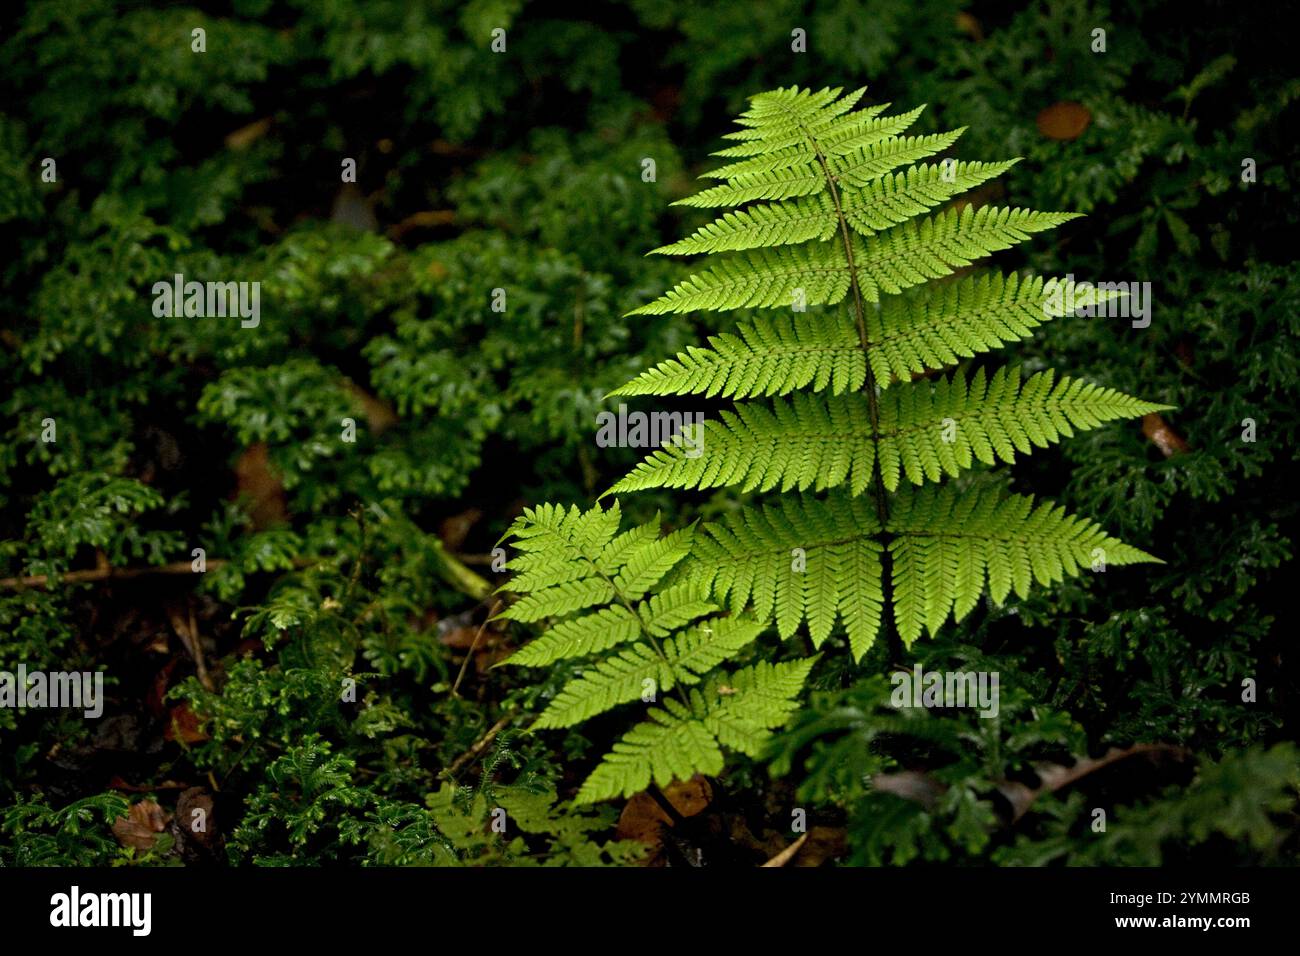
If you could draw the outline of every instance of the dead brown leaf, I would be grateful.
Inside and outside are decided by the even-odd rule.
[[[458,514],[447,517],[440,522],[439,529],[439,536],[448,550],[455,552],[459,552],[473,526],[483,517],[483,511],[478,508],[472,507]]]
[[[1070,141],[1078,138],[1088,127],[1092,120],[1092,114],[1087,107],[1077,102],[1061,101],[1046,108],[1037,115],[1036,124],[1039,131],[1046,138],[1064,141]]]
[[[641,792],[629,799],[620,816],[615,833],[617,839],[639,841],[650,847],[651,851],[643,860],[642,865],[649,866],[657,865],[663,848],[663,828],[675,825],[673,820],[649,793]],[[675,781],[661,791],[678,815],[684,818],[692,817],[704,811],[712,800],[712,790],[707,780],[699,774],[686,781]]]
[[[265,117],[240,128],[228,134],[224,139],[225,146],[229,149],[238,151],[243,150],[262,137],[268,132],[272,124],[272,117]]]
[[[1187,753],[1182,748],[1169,744],[1158,743],[1154,744],[1136,744],[1127,748],[1112,747],[1099,758],[1080,757],[1070,766],[1053,763],[1036,763],[1034,769],[1041,782],[1039,787],[1033,789],[1018,781],[1005,781],[997,788],[1012,805],[1012,822],[1019,820],[1042,794],[1055,792],[1098,770],[1105,768],[1116,762],[1140,755],[1150,758],[1165,757],[1181,760],[1186,759]]]
[[[390,405],[349,380],[345,380],[345,386],[360,404],[370,430],[374,435],[379,435],[398,422],[398,416]]]
[[[975,17],[966,12],[959,12],[956,17],[956,24],[959,30],[977,42],[982,42],[984,39],[984,33],[981,25]]]
[[[126,816],[118,817],[112,824],[113,833],[122,846],[145,850],[152,848],[159,834],[165,830],[169,817],[158,803],[150,799],[146,799],[130,806]]]
[[[456,217],[455,210],[427,210],[414,213],[406,217],[401,221],[388,228],[388,237],[396,241],[401,239],[404,235],[412,230],[420,228],[433,228],[439,226],[454,224]]]
[[[165,740],[176,741],[187,744],[204,741],[210,738],[200,728],[200,721],[187,704],[181,704],[172,708],[170,712],[167,726],[164,732]]]
[[[1166,421],[1158,413],[1151,413],[1144,416],[1142,420],[1142,432],[1161,452],[1165,458],[1189,451],[1190,447],[1186,441],[1168,425]]]
[[[183,792],[178,800],[176,813],[179,831],[183,840],[196,842],[205,847],[211,847],[216,838],[213,798],[201,787],[191,787]]]
[[[235,464],[238,493],[247,498],[249,511],[255,529],[259,530],[288,521],[288,513],[283,483],[270,465],[266,443],[260,442],[251,446],[240,455]]]

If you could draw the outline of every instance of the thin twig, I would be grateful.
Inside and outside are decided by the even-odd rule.
[[[808,834],[804,833],[796,841],[760,866],[765,868],[774,867],[782,867],[793,858],[808,839]]]
[[[168,564],[141,568],[124,568],[98,567],[94,569],[71,571],[62,574],[25,576],[0,579],[0,588],[11,589],[21,589],[31,587],[47,587],[51,584],[97,582],[108,580],[122,580],[157,574],[170,575],[194,573],[191,561],[179,561]],[[208,568],[217,568],[227,563],[226,559],[212,559],[207,562]]]
[[[473,656],[483,632],[490,620],[494,617],[502,602],[497,600],[480,626],[462,664],[459,674],[451,689],[452,696],[459,697],[458,689],[465,674],[469,663]]]
[[[168,614],[171,625],[195,665],[196,675],[201,685],[209,692],[213,692],[215,687],[207,668],[199,636],[193,605],[186,600],[186,614],[182,614],[180,607],[169,604]]]
[[[440,777],[447,778],[453,777],[456,772],[469,761],[478,756],[497,735],[512,721],[518,711],[512,710],[497,721],[482,738],[473,744],[465,753],[460,756],[446,769],[440,773]]]
[[[364,508],[359,507],[351,512],[351,516],[356,520],[359,528],[359,539],[356,559],[345,591],[344,599],[345,603],[350,599],[359,581],[364,562],[367,543],[367,529]]]

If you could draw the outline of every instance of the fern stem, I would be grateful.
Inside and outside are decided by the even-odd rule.
[[[870,344],[865,321],[865,314],[855,261],[851,234],[843,209],[836,179],[816,138],[801,122],[800,126],[812,147],[824,176],[836,213],[848,268],[855,313],[855,321],[863,356],[863,362],[865,373],[863,391],[867,397],[873,449],[873,474],[872,485],[881,535],[887,545],[881,550],[882,588],[886,586],[890,576],[890,553],[888,545],[888,504],[884,489],[880,450],[879,403],[875,377],[870,358]],[[901,650],[901,641],[895,630],[888,627],[886,620],[882,619],[881,626],[894,650]]]
[[[613,579],[600,568],[598,563],[584,553],[583,556],[602,579],[608,583],[616,598],[633,616],[641,633],[648,641],[667,669],[673,674],[674,688],[683,704],[689,706],[689,702],[684,692],[676,670],[659,643],[650,631],[638,610],[619,589]]]
[[[877,511],[882,531],[887,534],[888,506],[883,485],[880,457],[879,399],[869,353],[870,344],[865,323],[865,314],[855,265],[851,235],[843,211],[836,180],[816,138],[802,126],[827,181],[828,188],[836,213],[846,257],[854,303],[856,325],[864,358],[865,377],[863,390],[867,397],[871,430],[871,439],[874,447],[873,488]]]

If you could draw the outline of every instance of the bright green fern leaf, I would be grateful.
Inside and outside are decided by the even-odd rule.
[[[622,396],[704,396],[737,401],[716,419],[688,427],[651,454],[610,490],[731,487],[771,498],[661,536],[659,520],[621,533],[618,504],[585,512],[546,505],[525,512],[512,529],[515,602],[500,617],[523,622],[548,621],[548,630],[507,662],[531,667],[578,660],[582,666],[539,715],[535,728],[567,728],[619,707],[645,712],[581,786],[579,802],[631,795],[651,785],[723,770],[725,749],[759,757],[770,732],[787,721],[816,658],[774,663],[752,645],[769,624],[785,639],[805,628],[815,648],[841,634],[860,661],[889,620],[904,645],[970,613],[985,593],[996,603],[1085,571],[1158,560],[1053,505],[1006,493],[994,482],[951,481],[978,464],[993,466],[1113,420],[1139,417],[1168,408],[1049,371],[1023,377],[1019,370],[963,363],[1031,335],[1038,326],[1119,294],[1058,279],[968,271],[974,263],[1075,217],[1070,213],[946,204],[1016,163],[931,159],[954,144],[962,131],[908,136],[921,110],[890,115],[887,106],[858,107],[865,92],[789,88],[756,95],[718,155],[726,163],[703,177],[715,182],[679,205],[724,210],[717,219],[656,253],[704,256],[700,270],[630,315],[772,309],[654,366],[611,394]]]
[[[881,530],[874,508],[866,498],[838,495],[821,500],[797,496],[783,497],[763,508],[748,508],[706,528],[707,537],[699,542],[691,569],[697,580],[738,613],[749,608],[757,618],[775,620],[783,638],[793,635],[801,622],[807,620],[814,644],[818,646],[831,634],[838,615],[857,657],[869,647],[879,629],[883,602],[881,545],[877,539]]]
[[[1019,540],[999,538],[983,523],[987,498],[949,486],[912,494],[910,486],[941,482],[979,464],[994,466],[1115,419],[1136,418],[1168,408],[1047,371],[1023,379],[1018,370],[974,368],[928,377],[1032,334],[1038,325],[1119,295],[1068,280],[977,272],[950,278],[954,272],[1075,217],[1070,213],[943,203],[1007,170],[1016,160],[987,163],[929,159],[953,144],[961,132],[906,136],[920,111],[891,115],[885,107],[858,108],[864,93],[790,88],[757,95],[718,155],[728,162],[706,178],[722,181],[680,202],[692,207],[733,207],[692,234],[655,252],[706,256],[701,269],[631,315],[758,308],[771,310],[641,373],[613,395],[701,396],[746,400],[656,450],[609,490],[612,494],[654,488],[734,488],[780,495],[777,504],[745,509],[696,536],[685,571],[734,611],[748,610],[789,637],[804,623],[818,647],[841,625],[855,657],[862,657],[878,632],[886,603],[905,643],[970,610],[986,585],[996,601],[1035,578],[1046,584],[1093,564],[1083,551],[1104,550],[1113,565],[1152,559],[1079,520],[1048,510],[1012,522],[1016,498],[992,511]],[[929,538],[899,522],[916,519],[917,502],[949,503],[953,537]],[[789,495],[832,494],[824,501]]]
[[[1031,496],[1004,495],[995,489],[971,489],[960,493],[951,484],[899,495],[889,523],[894,616],[901,638],[909,645],[925,628],[934,634],[951,612],[958,621],[974,607],[986,583],[993,602],[1002,603],[1011,591],[1024,598],[1033,583],[1046,586],[1087,569],[1160,560],[1107,535],[1096,523],[1067,514],[1058,506],[1046,502],[1035,506]]]
[[[1072,435],[1074,429],[1090,429],[1117,418],[1138,417],[1169,407],[1140,401],[1107,388],[1065,378],[1053,385],[1053,372],[1040,373],[1021,383],[1019,370],[998,369],[989,381],[981,368],[968,383],[961,375],[893,390],[878,399],[878,428],[871,429],[870,399],[860,392],[826,397],[801,393],[764,404],[738,404],[734,413],[723,412],[721,422],[706,422],[702,446],[694,435],[690,447],[674,442],[657,451],[610,490],[614,493],[655,487],[694,488],[740,485],[742,490],[822,490],[846,485],[860,495],[872,481],[877,455],[885,489],[894,491],[903,475],[915,485],[958,474],[976,461],[992,465]]]
[[[662,709],[651,709],[648,720],[634,727],[613,749],[582,786],[576,801],[581,803],[636,793],[653,783],[663,786],[696,772],[716,775],[723,765],[720,745],[754,756],[759,755],[771,729],[782,726],[797,707],[796,698],[815,660],[811,658],[774,665],[766,661],[728,676],[710,679],[702,690],[690,690],[686,704],[668,697]]]
[[[618,747],[581,791],[589,801],[636,791],[609,788],[610,774],[634,773],[627,779],[669,781],[674,778],[716,772],[721,758],[718,743],[748,752],[789,713],[807,670],[787,666],[760,681],[744,672],[730,676],[720,667],[735,658],[767,628],[752,616],[720,614],[707,583],[681,570],[697,536],[693,525],[661,536],[657,521],[619,534],[620,511],[616,506],[584,512],[545,506],[527,510],[507,534],[521,553],[509,563],[516,574],[508,588],[520,597],[498,617],[526,623],[551,618],[550,628],[505,663],[528,666],[550,666],[564,660],[583,660],[582,671],[561,689],[534,723],[534,729],[570,727],[618,707],[663,702],[647,711],[648,720],[632,731],[628,739],[653,742],[640,769],[628,770]],[[745,706],[736,712],[702,703],[729,694],[732,688],[752,687]],[[676,716],[670,726],[660,719],[664,713]],[[682,695],[680,702],[664,696],[676,691]]]

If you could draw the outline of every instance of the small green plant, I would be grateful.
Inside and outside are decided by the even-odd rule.
[[[690,687],[680,700],[666,699],[610,753],[583,786],[579,799],[597,800],[722,767],[720,743],[755,755],[767,729],[784,722],[815,659],[754,665],[728,677],[714,672],[773,623],[786,639],[804,622],[817,648],[843,623],[854,659],[861,659],[880,632],[887,601],[904,645],[972,611],[986,587],[995,604],[1084,570],[1158,560],[1062,509],[963,475],[978,462],[991,466],[1113,419],[1140,416],[1166,408],[1047,371],[1024,378],[1017,369],[928,375],[1031,333],[1036,325],[1111,296],[1066,280],[975,274],[932,283],[1075,215],[996,207],[931,209],[1009,168],[1013,163],[919,163],[953,144],[963,130],[924,136],[904,136],[921,111],[884,116],[884,105],[853,111],[865,91],[789,89],[758,94],[718,155],[733,161],[708,175],[723,182],[681,202],[692,207],[741,207],[657,253],[706,254],[717,262],[630,315],[756,308],[792,308],[793,316],[759,318],[644,372],[616,395],[758,397],[716,420],[684,428],[609,490],[738,486],[741,491],[780,491],[773,502],[742,508],[697,532],[693,526],[659,538],[657,521],[617,536],[619,508],[581,513],[547,506],[528,512],[511,531],[519,549],[511,590],[526,595],[502,616],[518,621],[559,621],[512,662],[543,667],[565,658],[595,658],[542,715],[536,727],[568,727],[651,691]]]
[[[119,795],[104,793],[74,801],[55,810],[40,794],[28,800],[20,799],[0,812],[0,865],[20,867],[45,866],[79,866],[106,865],[130,855],[113,838],[109,828],[113,820],[128,812],[128,801]]]

